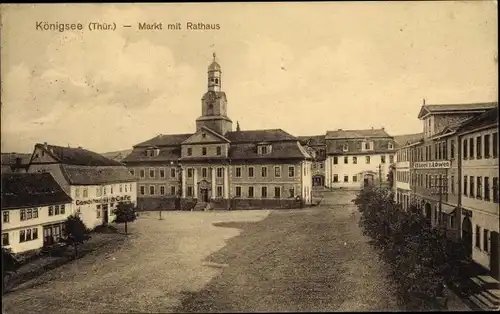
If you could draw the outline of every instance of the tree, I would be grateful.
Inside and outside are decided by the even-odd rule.
[[[10,248],[6,248],[2,247],[2,285],[4,293],[6,290],[6,280],[8,276],[12,273],[14,273],[21,267],[21,263],[17,260],[15,256],[12,252]]]
[[[85,225],[81,219],[78,215],[73,214],[69,216],[64,223],[63,233],[64,237],[62,241],[69,245],[74,245],[74,256],[76,260],[78,253],[78,245],[81,244],[90,239],[90,234],[89,236],[90,231]]]
[[[136,220],[136,208],[135,208],[133,203],[118,202],[116,209],[112,212],[116,215],[115,222],[118,223],[125,223],[125,232],[127,235],[127,226],[128,222],[132,222]]]

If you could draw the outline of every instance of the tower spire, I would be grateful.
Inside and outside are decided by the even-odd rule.
[[[217,53],[213,52],[213,60],[215,63],[216,59],[216,54]]]

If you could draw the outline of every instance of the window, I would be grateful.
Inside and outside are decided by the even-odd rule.
[[[240,186],[236,186],[235,189],[235,193],[236,197],[241,197],[241,191],[242,191]]]
[[[9,213],[9,211],[5,210],[7,211],[3,211],[3,223],[9,223],[10,218]]]
[[[490,197],[489,182],[489,177],[484,177],[484,194],[483,192],[484,200],[486,201],[490,201]]]
[[[389,155],[389,161],[390,163],[394,163],[394,155]]]
[[[222,154],[222,150],[220,146],[217,146],[216,149],[216,153],[217,155],[221,155]]]
[[[155,195],[155,186],[152,186],[152,184],[149,188],[149,194],[151,195]]]
[[[499,189],[498,182],[498,177],[494,177],[496,178],[493,178],[493,187],[492,185],[493,192],[492,190],[493,196],[493,201],[494,203],[498,203],[499,201],[499,192],[498,187]]]
[[[485,229],[483,231],[483,251],[485,252],[489,252],[489,230]]]
[[[450,217],[450,228],[454,228],[455,226],[455,217],[456,216],[452,215]]]
[[[32,239],[32,231],[31,229],[27,229],[26,232],[26,241],[31,241]]]
[[[463,193],[466,197],[468,194],[468,180],[467,178],[469,177],[465,176],[464,175],[463,186]]]
[[[189,177],[193,177],[193,168],[188,168],[187,171],[187,176]]]
[[[481,247],[480,243],[481,233],[480,226],[478,225],[476,225],[475,242],[475,246],[480,249]]]
[[[189,147],[187,149],[187,154],[188,156],[192,156],[192,149],[193,148]]]
[[[19,237],[19,242],[21,243],[26,241],[26,235],[25,230],[20,230]]]
[[[344,164],[348,164],[348,158],[346,155],[344,158]]]
[[[241,177],[242,174],[241,167],[236,167],[235,169],[235,173],[236,177]]]
[[[484,158],[490,158],[490,136],[491,135],[488,134],[484,135]]]
[[[202,155],[205,155],[203,156],[207,155],[207,148],[206,147],[202,147]]]
[[[192,186],[188,186],[187,189],[187,197],[192,197],[193,195],[193,188]]]
[[[288,175],[290,178],[295,176],[295,167],[293,166],[289,166],[288,169]]]
[[[155,173],[154,169],[150,169],[149,172],[149,176],[150,178],[154,178],[155,177]]]
[[[101,218],[101,205],[97,205],[96,208],[96,216],[97,218]]]
[[[468,153],[467,146],[468,148],[467,143],[467,139],[464,139],[463,142],[463,158],[466,159],[468,158]]]
[[[207,168],[203,168],[201,169],[202,175],[203,176],[201,177],[206,178],[208,174],[208,170]]]
[[[493,145],[492,150],[493,158],[498,158],[498,134],[496,131],[492,136],[492,143]]]
[[[348,177],[349,179],[348,175],[344,175],[344,182],[348,182]]]
[[[275,198],[281,198],[281,188],[279,187],[275,187],[274,190],[274,194]]]
[[[170,171],[170,176],[171,178],[175,178],[176,176],[176,172],[175,168],[171,168]]]
[[[469,157],[470,159],[474,159],[474,138],[470,138],[469,141]]]
[[[9,244],[9,234],[7,233],[2,233],[2,246],[8,246]]]
[[[218,178],[222,178],[223,176],[223,168],[217,168],[216,173],[217,171],[217,176]]]
[[[171,186],[170,189],[170,194],[172,195],[176,195],[176,187],[175,186]]]
[[[140,187],[140,195],[145,195],[145,188],[142,184]]]
[[[261,171],[261,176],[263,177],[267,177],[267,168],[266,166],[262,166]]]
[[[255,187],[252,186],[248,187],[248,196],[249,198],[253,198],[254,196],[254,188]]]
[[[81,188],[77,187],[75,189],[75,197],[78,197],[76,198],[80,197],[80,189]]]
[[[145,171],[146,170],[142,169],[140,171],[140,176],[141,178],[145,178]]]
[[[217,195],[218,197],[222,197],[223,191],[223,187],[221,186],[217,186]]]
[[[64,205],[60,205],[60,214],[65,214],[65,205],[63,204]],[[38,210],[36,210],[37,211],[36,215],[38,216]],[[35,214],[35,210],[34,208],[33,213],[34,214]]]
[[[336,157],[333,157],[333,162],[334,164],[338,164],[338,157],[334,156]]]
[[[165,195],[165,186],[160,186],[160,195]]]
[[[386,156],[385,155],[381,155],[381,163],[385,163],[386,161]]]
[[[482,177],[478,176],[477,179],[476,196],[477,198],[481,199],[482,197]]]
[[[455,158],[455,140],[451,140],[450,143],[450,158],[453,159]]]
[[[129,171],[132,176],[135,176],[135,172],[134,169],[130,169]]]
[[[165,170],[164,169],[160,169],[159,172],[161,178],[164,178],[165,176]]]
[[[451,194],[455,194],[455,177],[453,176],[451,176],[450,181],[451,190]]]
[[[475,193],[474,186],[474,176],[470,176],[470,184],[469,195],[470,197],[474,197],[474,191]]]
[[[278,177],[277,178],[281,177],[281,167],[279,166],[275,166],[274,169],[274,177]]]
[[[480,136],[479,135],[476,139],[476,153],[477,159],[481,159],[482,157],[482,137]]]
[[[265,186],[261,188],[261,196],[262,198],[266,198],[267,196],[267,186],[266,188]]]
[[[353,157],[353,164],[357,164],[357,157]]]
[[[123,186],[121,183],[119,186],[119,192],[122,193],[123,191]]]
[[[333,182],[338,182],[338,176],[339,175],[335,174],[333,176]]]
[[[435,143],[434,146],[434,160],[437,160],[438,158],[438,151],[439,151],[438,147],[438,143]]]
[[[357,177],[355,174],[353,177],[352,175],[352,180],[353,182],[357,182]]]
[[[103,188],[103,195],[106,195],[107,193],[107,188],[105,185]]]
[[[88,188],[85,187],[83,190],[83,196],[84,198],[88,197]]]
[[[261,155],[265,155],[271,152],[271,148],[270,145],[263,145],[258,147],[258,150]]]
[[[366,164],[370,164],[370,156],[366,156]]]
[[[253,179],[254,175],[254,167],[249,167],[248,170],[248,177],[252,177]]]
[[[388,149],[390,150],[394,149],[394,147],[393,143],[388,143]]]

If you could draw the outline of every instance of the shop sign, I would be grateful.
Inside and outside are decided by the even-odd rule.
[[[82,205],[99,204],[107,203],[124,202],[130,202],[131,200],[131,196],[129,195],[123,195],[125,196],[120,196],[104,197],[95,199],[83,200],[76,200],[75,204],[78,206]]]
[[[415,169],[447,169],[451,167],[451,162],[449,161],[430,161],[426,162],[414,162],[413,167]]]

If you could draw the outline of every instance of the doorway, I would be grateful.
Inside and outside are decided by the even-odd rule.
[[[108,224],[109,217],[108,212],[108,204],[104,204],[102,205],[103,211],[103,223],[104,225]]]
[[[473,236],[472,231],[472,225],[470,220],[468,216],[463,219],[462,226],[462,239],[464,243],[466,250],[466,256],[469,258],[473,257],[472,256],[472,240]]]
[[[429,203],[425,203],[424,210],[425,208],[425,217],[430,223],[432,220],[432,209],[430,204]]]
[[[200,190],[200,194],[201,202],[207,202],[209,201],[208,190],[209,189],[203,188],[201,189]]]

